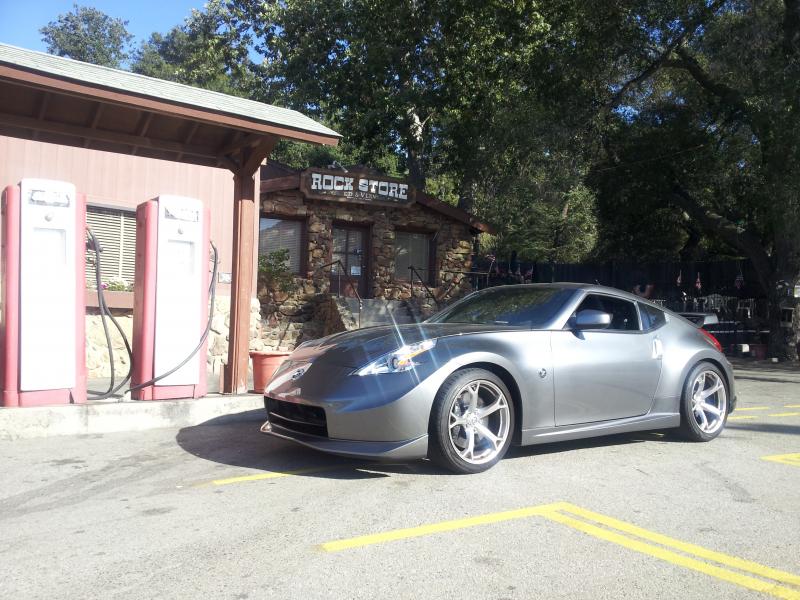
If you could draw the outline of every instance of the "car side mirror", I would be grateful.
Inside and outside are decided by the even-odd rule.
[[[574,320],[574,328],[578,330],[583,330],[604,329],[610,326],[612,318],[610,314],[599,310],[590,309],[586,309],[577,313]]]
[[[701,326],[711,325],[715,325],[719,324],[719,319],[717,314],[713,313],[703,315],[703,317]]]

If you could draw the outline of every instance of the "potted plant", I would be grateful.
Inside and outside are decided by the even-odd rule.
[[[288,299],[296,286],[293,275],[288,265],[289,254],[288,250],[282,249],[259,257],[258,266],[258,297],[263,305],[270,306],[272,315],[278,311],[280,305]],[[253,366],[253,376],[254,388],[257,393],[263,393],[267,383],[277,369],[290,353],[285,351],[272,350],[250,351],[250,356]]]

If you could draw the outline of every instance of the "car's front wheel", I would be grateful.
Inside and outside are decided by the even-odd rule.
[[[489,469],[503,457],[509,448],[514,429],[514,409],[510,393],[501,379],[492,372],[476,367],[455,372],[445,381],[437,394],[432,410],[429,431],[429,458],[445,468],[460,473],[477,473]]]
[[[703,442],[712,440],[721,433],[726,423],[728,412],[728,388],[726,380],[719,368],[708,362],[701,362],[692,369],[685,383],[682,397],[681,412],[681,424],[680,431],[683,437],[692,441]]]

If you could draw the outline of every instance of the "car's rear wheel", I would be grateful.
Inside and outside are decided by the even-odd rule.
[[[682,397],[681,410],[681,422],[680,433],[688,440],[701,442],[710,441],[719,435],[724,428],[728,413],[728,388],[726,380],[719,368],[708,362],[701,362],[692,369],[685,383]]]
[[[510,393],[501,379],[493,373],[484,369],[472,368],[455,372],[444,383],[437,394],[432,410],[429,431],[429,458],[441,466],[457,473],[477,473],[489,469],[505,455],[510,445],[514,429],[514,408]]]

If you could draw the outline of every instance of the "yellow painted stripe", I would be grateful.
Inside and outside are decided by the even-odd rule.
[[[787,464],[794,466],[800,466],[800,453],[795,453],[793,454],[775,455],[762,457],[762,460],[764,460]]]
[[[247,482],[266,480],[306,474],[318,473],[328,471],[346,469],[349,465],[334,465],[334,466],[310,468],[281,472],[272,472],[241,476],[214,480],[210,482],[212,485],[219,486]]]
[[[769,410],[773,407],[760,406],[756,406],[758,407],[738,407],[736,408],[736,412],[743,411],[756,411]]]
[[[734,420],[751,420],[759,418],[757,416],[745,415],[732,415],[734,416],[729,416],[727,420],[729,421]]]
[[[635,551],[658,558],[676,565],[709,575],[728,582],[756,591],[787,599],[800,599],[800,591],[795,590],[738,573],[685,556],[620,534],[559,513],[555,511],[551,511],[541,516],[568,526],[597,538],[605,540]]]
[[[367,535],[324,543],[320,546],[324,551],[332,552],[404,539],[412,538],[488,524],[543,515],[558,509],[563,504],[556,503],[552,504],[536,506],[460,519]]]
[[[741,559],[662,535],[613,518],[566,503],[562,503],[560,510],[582,517],[655,543],[725,565],[729,567],[748,572],[755,575],[794,585],[800,586],[800,576],[779,570],[751,561]]]
[[[783,407],[787,408],[800,408],[800,404],[788,404]]]
[[[772,413],[765,416],[774,417],[781,417],[796,416],[800,416],[800,412],[785,412],[781,413]]]

